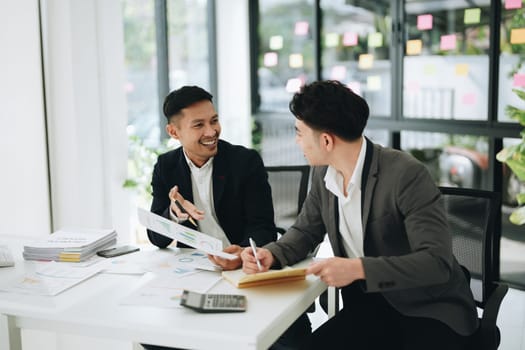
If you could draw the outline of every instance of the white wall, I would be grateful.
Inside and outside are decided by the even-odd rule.
[[[2,0],[0,4],[0,122],[2,130],[0,148],[0,234],[25,235],[33,236],[48,234],[51,230],[49,212],[49,196],[45,134],[45,121],[42,88],[41,60],[39,36],[38,0]]]
[[[218,94],[219,110],[222,128],[221,138],[234,143],[251,147],[251,111],[250,74],[248,0],[243,0],[216,1],[217,49],[218,79]]]
[[[44,55],[50,155],[51,189],[55,228],[66,227],[114,227],[122,238],[129,238],[127,195],[121,186],[126,176],[127,142],[126,130],[127,118],[124,88],[124,60],[122,18],[119,0],[69,0],[43,0],[43,19]]]

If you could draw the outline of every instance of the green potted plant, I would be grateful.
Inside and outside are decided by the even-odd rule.
[[[496,155],[497,160],[507,165],[520,181],[525,182],[525,128],[520,132],[521,138],[521,142],[503,149]],[[517,225],[521,225],[525,224],[525,190],[516,195],[518,206],[512,213],[509,218],[512,223]],[[505,113],[511,118],[518,121],[521,125],[525,127],[525,110],[510,105],[506,107]],[[525,91],[514,89],[513,90],[521,100],[525,101]]]

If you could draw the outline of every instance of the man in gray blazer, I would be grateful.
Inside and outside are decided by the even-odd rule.
[[[313,263],[307,270],[307,274],[315,274],[330,286],[340,287],[345,308],[315,331],[307,343],[307,348],[348,349],[464,349],[478,325],[475,303],[462,269],[452,254],[451,241],[438,189],[424,166],[408,154],[374,144],[362,135],[370,112],[366,101],[338,81],[323,81],[306,85],[291,99],[290,109],[296,118],[296,140],[308,161],[314,167],[311,189],[295,224],[277,241],[258,249],[256,254],[264,270],[293,264],[303,259],[328,235],[335,257]],[[246,248],[241,254],[244,272],[251,273],[259,271],[252,251]]]

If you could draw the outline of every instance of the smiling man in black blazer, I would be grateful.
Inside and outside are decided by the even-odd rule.
[[[212,95],[198,86],[185,86],[172,92],[165,98],[163,110],[168,122],[166,130],[169,135],[181,143],[181,147],[159,156],[152,177],[153,202],[151,208],[152,212],[220,239],[223,243],[224,251],[239,256],[244,246],[248,248],[250,236],[260,246],[276,240],[276,231],[271,193],[267,175],[261,158],[256,151],[238,145],[234,145],[219,139],[221,128],[218,115],[212,103]],[[283,335],[272,347],[272,349],[296,349],[311,331],[310,321],[304,313]],[[164,249],[174,241],[148,229],[148,237],[153,244]],[[210,257],[214,263],[226,270],[241,268],[241,259],[232,260]],[[148,349],[165,349],[149,345],[143,345]],[[175,201],[184,209],[182,211]]]

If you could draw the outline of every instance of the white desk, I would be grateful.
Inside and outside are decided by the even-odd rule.
[[[313,303],[316,297],[326,289],[326,285],[314,276],[310,276],[304,281],[238,290],[226,281],[222,281],[209,292],[224,292],[245,294],[248,299],[248,310],[243,313],[219,314],[200,314],[188,309],[169,309],[141,306],[120,305],[120,300],[132,291],[153,278],[153,274],[148,273],[142,276],[130,275],[100,274],[54,297],[22,295],[0,292],[0,349],[21,350],[21,329],[31,329],[116,339],[175,347],[198,349],[214,349],[221,348],[242,349],[267,349],[287,329],[289,325]],[[20,243],[0,235],[0,244],[10,244],[16,263],[14,268],[0,268],[0,280],[22,272],[29,267],[29,263],[22,260]],[[154,254],[159,252],[155,249],[142,251],[134,254]]]

